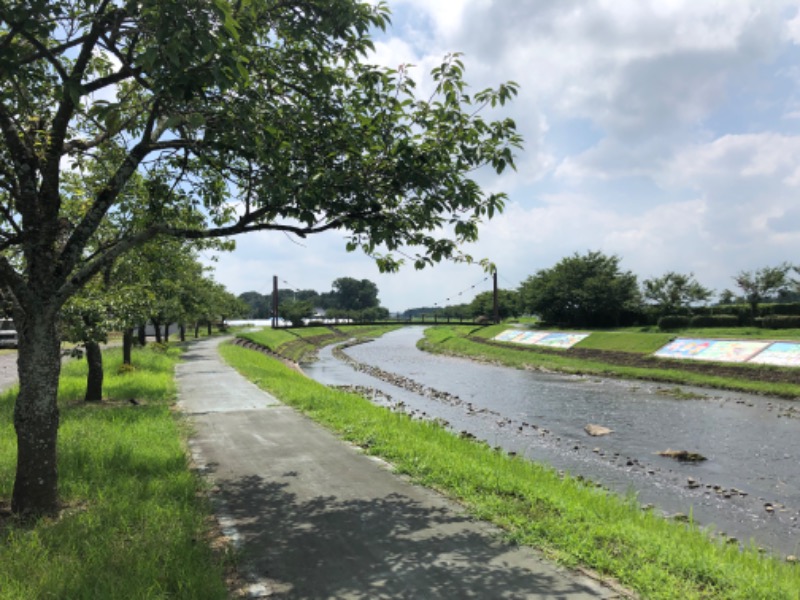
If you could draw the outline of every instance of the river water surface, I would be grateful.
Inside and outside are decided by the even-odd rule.
[[[549,374],[476,363],[469,360],[428,354],[415,348],[423,329],[404,328],[371,342],[344,350],[353,360],[411,379],[426,389],[417,394],[362,372],[334,357],[330,347],[323,350],[316,362],[302,366],[306,374],[327,385],[360,385],[380,391],[389,401],[377,394],[376,401],[402,408],[420,418],[440,419],[456,432],[465,432],[498,447],[592,480],[620,493],[635,493],[639,501],[669,515],[691,515],[697,523],[737,539],[742,546],[752,543],[782,555],[800,553],[800,402],[703,389],[681,387],[681,391],[702,394],[702,398],[675,398],[675,386],[661,384]],[[681,462],[656,454],[667,449],[695,451],[708,459],[698,463]],[[591,438],[583,429],[589,423],[611,428],[613,434]],[[447,392],[452,396],[437,399],[432,390]]]

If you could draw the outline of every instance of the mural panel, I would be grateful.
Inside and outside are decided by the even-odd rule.
[[[740,363],[745,362],[769,346],[770,342],[752,341],[718,340],[683,338],[679,338],[663,347],[655,353],[657,357]]]
[[[503,332],[492,338],[495,341],[517,343],[525,345],[537,345],[561,348],[569,348],[587,337],[590,334],[574,333],[567,333],[540,331],[515,330],[511,329]]]
[[[753,363],[790,367],[800,367],[800,343],[794,342],[775,342],[749,361]]]

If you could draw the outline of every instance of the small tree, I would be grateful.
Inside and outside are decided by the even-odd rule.
[[[728,289],[724,289],[720,294],[718,304],[723,305],[728,305],[733,304],[737,302],[737,297],[732,291]]]
[[[500,289],[498,292],[498,311],[500,319],[505,319],[511,317],[516,317],[519,313],[519,293],[514,290],[504,290]],[[472,317],[486,316],[490,318],[493,317],[494,305],[494,295],[492,291],[487,291],[476,295],[476,296],[469,305],[469,312]]]
[[[793,266],[785,262],[775,267],[766,267],[753,271],[742,271],[733,278],[737,285],[742,291],[746,300],[750,306],[752,319],[757,318],[759,304],[773,294],[777,294],[789,287],[790,281],[787,274]]]
[[[313,316],[313,306],[308,301],[296,301],[283,304],[280,309],[280,316],[290,322],[295,327],[303,325],[303,319]]]
[[[707,301],[712,295],[712,291],[699,284],[692,273],[686,275],[670,271],[660,277],[644,280],[642,285],[644,298],[651,301],[657,306],[660,315],[676,314],[688,308],[694,303]]]

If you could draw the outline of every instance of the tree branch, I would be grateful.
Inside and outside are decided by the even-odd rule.
[[[85,245],[97,229],[110,208],[118,198],[119,194],[143,160],[152,150],[152,138],[161,133],[156,134],[156,122],[158,118],[159,104],[155,100],[140,140],[131,150],[102,190],[97,195],[93,204],[73,231],[60,256],[56,276],[60,275],[65,278],[71,273],[80,260]]]
[[[37,188],[36,161],[34,154],[22,140],[23,136],[8,112],[4,104],[0,102],[0,129],[11,155],[14,167],[14,174],[17,180],[17,186],[20,194],[17,199],[21,210],[27,209],[32,210],[35,206]]]

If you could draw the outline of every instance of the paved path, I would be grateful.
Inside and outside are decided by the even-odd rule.
[[[286,598],[381,598],[448,599],[553,598],[575,600],[618,597],[614,592],[581,575],[574,574],[545,562],[531,550],[514,547],[500,541],[497,531],[484,523],[472,521],[457,505],[392,473],[382,461],[373,460],[253,385],[221,362],[216,351],[219,338],[195,342],[184,355],[186,361],[178,366],[179,406],[190,415],[196,431],[190,443],[195,459],[216,485],[215,501],[221,525],[242,549],[245,576],[249,579],[251,597]]]

